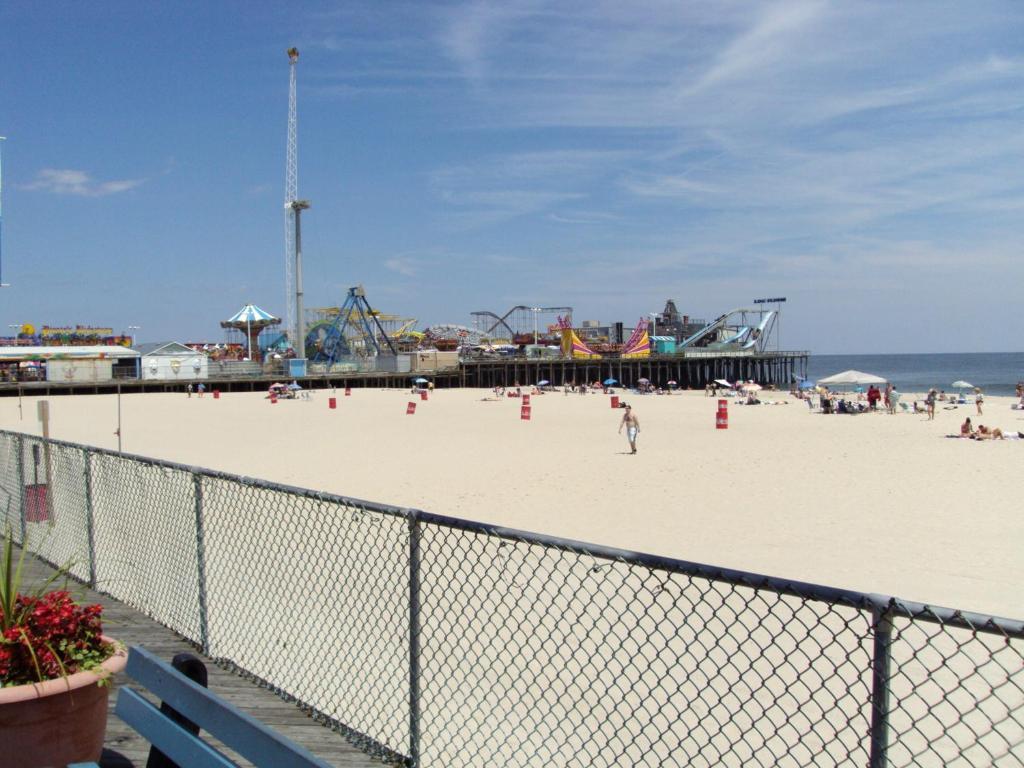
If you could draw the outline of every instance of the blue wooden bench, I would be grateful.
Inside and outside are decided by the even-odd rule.
[[[131,647],[125,674],[182,716],[256,766],[308,768],[331,768],[330,765],[222,699],[143,648]],[[119,692],[115,713],[173,762],[188,768],[233,768],[236,764],[134,690],[123,688]],[[99,768],[97,763],[76,763],[67,768]]]

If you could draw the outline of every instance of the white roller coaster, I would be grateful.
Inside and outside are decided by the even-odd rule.
[[[455,341],[461,346],[476,346],[491,340],[487,335],[480,331],[456,324],[438,324],[427,328],[425,333],[428,338],[435,340]]]

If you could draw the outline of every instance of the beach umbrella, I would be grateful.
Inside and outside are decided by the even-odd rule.
[[[854,370],[847,370],[819,380],[820,385],[830,386],[839,385],[862,386],[886,384],[887,380],[881,377],[875,375]]]
[[[733,386],[731,383],[726,380],[722,379],[715,379],[714,382],[722,386],[730,388]]]
[[[646,384],[651,382],[650,381],[650,380],[646,378],[642,378],[638,379],[638,383]]]
[[[809,379],[802,379],[799,384],[799,389],[811,389],[815,387],[815,383]]]
[[[542,380],[538,382],[538,386],[545,386],[550,384],[550,380]]]
[[[666,383],[669,387],[673,387],[677,386],[678,382],[674,380],[670,380]]]
[[[762,387],[754,382],[750,382],[742,386],[743,391],[749,391],[754,392],[761,391]]]
[[[606,386],[610,386],[615,384],[618,383],[616,379],[610,377],[606,379],[605,379],[603,383]]]
[[[429,383],[427,379],[422,377],[419,377],[414,379],[414,383]]]
[[[963,380],[956,381],[951,385],[959,390],[966,389],[973,389],[974,385],[970,383]]]

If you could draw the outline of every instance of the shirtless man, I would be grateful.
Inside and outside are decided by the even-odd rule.
[[[618,431],[620,435],[624,426],[627,430],[627,436],[632,454],[637,454],[636,440],[639,429],[639,421],[632,409],[629,405],[624,405],[625,411]]]

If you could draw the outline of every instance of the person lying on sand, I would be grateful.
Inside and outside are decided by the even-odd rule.
[[[979,440],[992,439],[1005,439],[1003,432],[1000,428],[990,428],[979,424],[977,432],[973,438]]]

